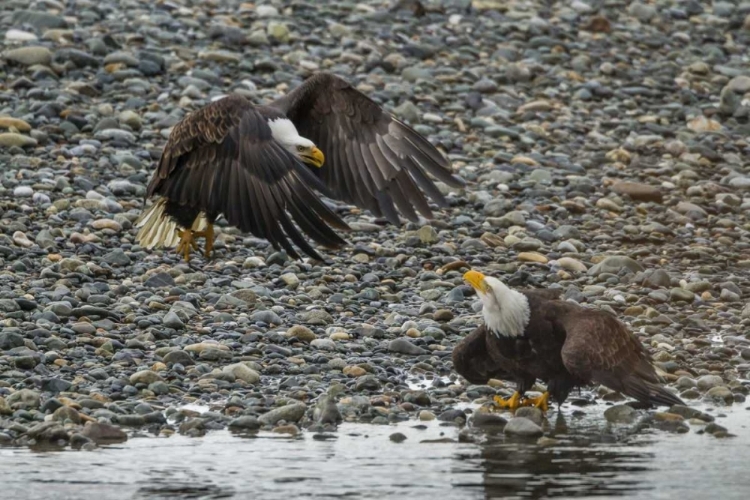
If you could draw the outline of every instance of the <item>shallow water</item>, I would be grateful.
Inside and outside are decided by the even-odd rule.
[[[414,421],[393,425],[343,424],[331,439],[323,440],[308,432],[294,438],[263,432],[254,437],[238,437],[227,431],[214,431],[199,439],[175,435],[168,438],[136,437],[121,445],[104,447],[91,452],[61,452],[0,448],[0,470],[2,474],[2,499],[182,499],[254,498],[261,499],[316,498],[376,499],[389,498],[427,499],[631,497],[640,499],[713,498],[727,500],[746,498],[750,491],[750,411],[737,406],[716,421],[738,437],[722,439],[696,434],[697,425],[688,434],[676,435],[658,432],[628,437],[625,428],[613,428],[604,422],[601,404],[584,408],[582,415],[548,413],[558,444],[547,446],[490,435],[483,444],[450,442],[432,443],[423,441],[457,437],[458,429],[429,421],[423,429]],[[390,441],[389,435],[399,430],[409,438],[399,445]]]

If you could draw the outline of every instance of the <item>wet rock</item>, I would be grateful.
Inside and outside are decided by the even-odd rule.
[[[706,391],[715,387],[722,386],[724,385],[723,379],[717,375],[705,375],[697,378],[697,387],[702,391]]]
[[[46,442],[55,443],[59,441],[63,441],[67,442],[69,439],[69,434],[59,423],[52,421],[48,422],[43,422],[35,425],[28,430],[26,434],[31,438],[39,442]]]
[[[94,441],[83,435],[78,433],[74,433],[70,435],[70,440],[69,440],[71,448],[77,450],[83,449],[83,448],[95,447]]]
[[[274,409],[262,415],[258,418],[259,422],[264,425],[274,425],[283,420],[289,423],[297,423],[304,415],[307,408],[305,404],[301,403],[295,403]]]
[[[66,406],[62,406],[55,411],[52,416],[52,420],[56,422],[64,423],[69,422],[74,424],[78,424],[81,422],[81,418],[78,412],[74,409]]]
[[[321,397],[321,398],[317,404],[313,414],[313,418],[315,422],[321,425],[330,424],[337,424],[341,422],[343,418],[333,397],[329,395],[326,395]]]
[[[515,417],[521,417],[526,418],[531,421],[540,426],[541,426],[544,418],[544,414],[539,408],[533,407],[522,407],[515,411]]]
[[[497,427],[501,428],[506,425],[508,421],[500,415],[492,413],[484,412],[475,412],[471,420],[471,424],[475,427],[482,428],[490,428]]]
[[[543,431],[541,427],[528,418],[520,417],[513,417],[505,426],[503,432],[508,435],[531,438],[532,437],[537,437],[543,435]]]
[[[681,416],[686,419],[696,419],[701,420],[707,422],[711,422],[715,419],[712,415],[705,413],[693,408],[682,405],[674,405],[669,409],[669,413],[676,414]]]
[[[407,438],[403,433],[397,432],[395,433],[394,433],[389,436],[389,440],[395,443],[400,443],[406,440],[407,440]]]
[[[112,444],[124,442],[127,440],[127,434],[117,427],[107,423],[99,422],[87,422],[85,425],[81,434],[85,437],[93,441],[97,444]]]
[[[730,389],[726,387],[722,386],[716,386],[709,389],[706,393],[705,398],[715,402],[720,403],[726,405],[730,405],[734,403],[734,396]]]
[[[436,418],[435,414],[432,412],[428,410],[421,410],[418,415],[419,420],[424,421],[428,421],[435,420]]]
[[[453,422],[457,419],[464,421],[466,420],[466,416],[462,410],[454,409],[450,409],[452,410],[447,410],[439,414],[437,417],[438,420],[444,422]]]
[[[627,424],[635,422],[637,418],[637,411],[628,405],[615,405],[608,408],[604,411],[604,416],[607,421],[613,423],[618,423]]]
[[[256,417],[252,416],[245,415],[236,418],[230,421],[228,425],[230,429],[237,430],[250,431],[254,431],[258,429],[263,425],[261,423]]]

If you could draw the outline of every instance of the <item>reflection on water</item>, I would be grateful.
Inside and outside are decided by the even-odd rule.
[[[587,435],[572,435],[564,433],[553,433],[556,442],[546,445],[537,446],[490,437],[487,442],[479,446],[478,452],[459,456],[460,460],[476,461],[482,473],[478,481],[457,481],[453,486],[472,489],[482,492],[485,498],[536,498],[614,496],[635,494],[649,487],[643,483],[642,473],[653,468],[654,453],[646,451],[647,439],[614,435],[604,425],[600,428],[583,425],[574,430]],[[558,418],[555,431],[567,426],[563,418]]]
[[[204,437],[134,438],[125,443],[89,452],[55,452],[0,448],[0,470],[2,474],[2,498],[23,499],[129,500],[251,498],[264,499],[381,499],[385,498],[430,499],[598,498],[624,496],[642,499],[701,498],[711,495],[723,499],[747,498],[750,482],[746,469],[750,453],[749,412],[737,407],[721,422],[739,437],[724,440],[694,433],[671,435],[659,432],[628,436],[625,428],[613,428],[603,421],[601,406],[591,406],[576,414],[552,419],[550,433],[555,440],[541,446],[534,441],[509,440],[501,434],[486,434],[481,443],[458,443],[458,428],[433,423],[403,422],[393,426],[343,424],[335,435],[304,434],[295,438],[268,433],[238,438],[226,431],[215,431]],[[408,436],[400,445],[389,441],[389,435],[397,431]]]

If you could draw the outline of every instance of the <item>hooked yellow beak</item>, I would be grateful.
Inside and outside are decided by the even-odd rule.
[[[483,293],[487,292],[488,288],[485,281],[485,276],[481,273],[477,271],[471,270],[464,274],[464,278],[473,288],[479,292]]]
[[[322,167],[325,161],[325,157],[322,151],[318,148],[314,146],[309,153],[303,155],[305,162],[310,164],[318,168]]]

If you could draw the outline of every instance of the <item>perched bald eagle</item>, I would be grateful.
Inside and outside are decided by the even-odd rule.
[[[471,269],[463,277],[476,291],[481,300],[484,323],[455,347],[452,356],[455,370],[472,383],[486,383],[489,378],[503,378],[517,381],[517,390],[509,400],[495,399],[500,406],[512,409],[525,404],[533,404],[545,410],[550,396],[561,406],[573,388],[595,383],[603,385],[650,405],[671,405],[684,403],[664,387],[640,341],[629,330],[609,312],[585,308],[571,302],[558,300],[560,290],[512,290],[499,280]],[[538,378],[547,384],[547,392],[538,398],[522,398]]]
[[[350,229],[319,197],[316,192],[363,208],[398,225],[398,211],[411,221],[418,220],[417,211],[427,218],[433,217],[426,195],[440,206],[447,206],[446,200],[426,174],[431,175],[453,187],[463,186],[464,181],[451,173],[449,161],[421,135],[383,110],[380,106],[343,80],[331,74],[320,73],[311,77],[293,91],[265,106],[255,106],[241,95],[231,94],[189,114],[173,128],[156,170],[148,186],[146,197],[157,197],[156,202],[143,212],[136,224],[140,229],[135,239],[145,248],[174,247],[188,261],[191,249],[197,249],[196,237],[206,237],[205,256],[210,256],[214,238],[213,223],[222,214],[231,226],[268,240],[278,250],[281,246],[293,257],[300,258],[290,241],[310,256],[322,260],[292,221],[315,241],[327,247],[336,248],[346,243],[333,229]]]

